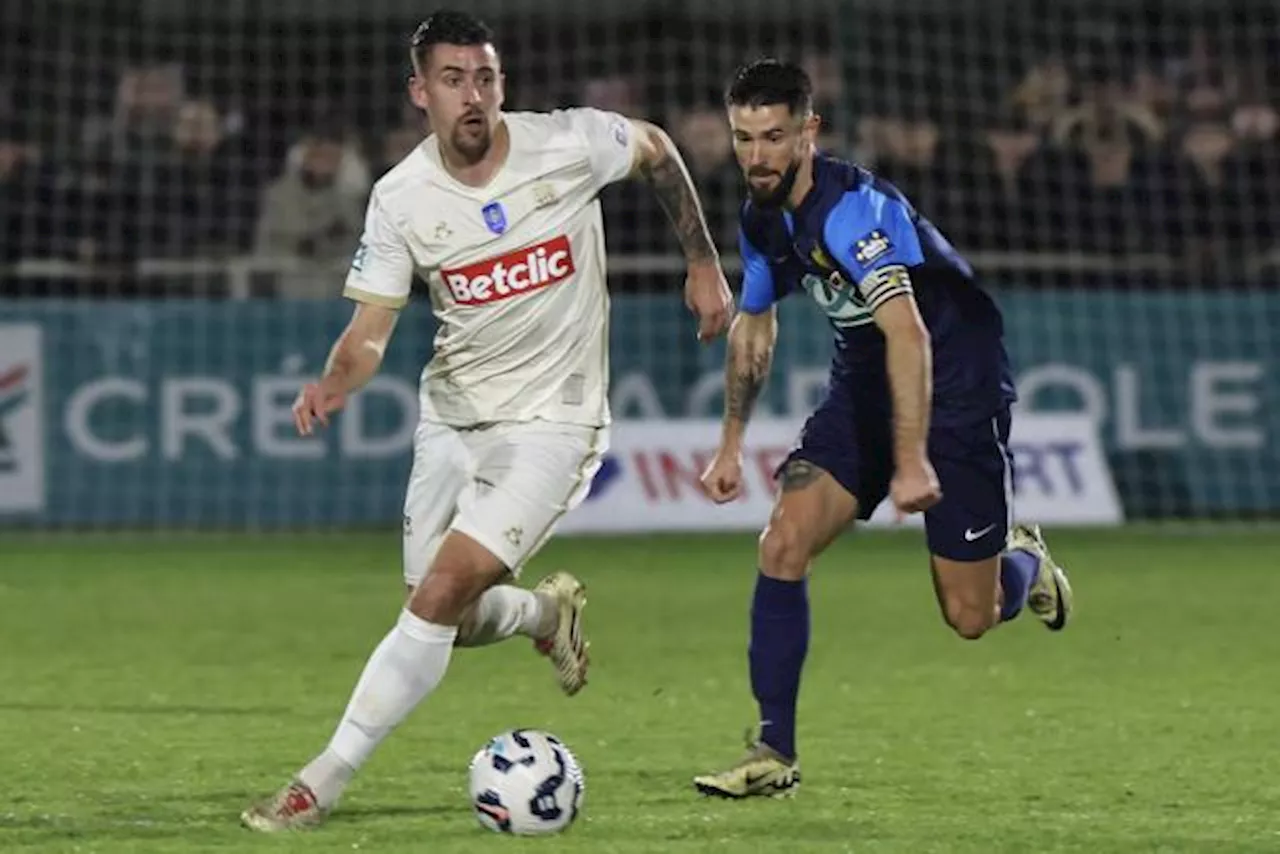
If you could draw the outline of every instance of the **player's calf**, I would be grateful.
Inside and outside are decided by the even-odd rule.
[[[937,598],[946,623],[962,638],[969,640],[979,639],[999,622],[1000,612],[999,556],[977,561],[959,561],[933,556],[931,564]]]
[[[796,758],[795,719],[800,679],[810,635],[810,616],[807,575],[810,563],[856,515],[856,500],[827,472],[805,459],[790,459],[781,472],[781,490],[767,526],[760,539],[759,568],[751,608],[751,638],[748,653],[752,691],[759,705],[762,744],[790,763]]]
[[[351,779],[383,740],[435,689],[446,672],[461,620],[477,599],[507,571],[499,560],[469,537],[452,532],[444,541],[423,581],[415,588],[395,625],[370,656],[329,745],[272,798],[250,807],[242,815],[242,822],[250,829],[267,832],[315,826],[321,822],[338,801]]]

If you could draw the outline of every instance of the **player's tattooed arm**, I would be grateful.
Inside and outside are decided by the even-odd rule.
[[[632,120],[639,136],[637,171],[653,188],[662,207],[673,225],[687,262],[714,261],[718,256],[694,184],[676,145],[665,131],[653,124],[639,120]]]
[[[761,314],[740,313],[734,320],[730,330],[725,379],[725,408],[722,444],[740,446],[747,424],[770,371],[777,333],[776,308]]]

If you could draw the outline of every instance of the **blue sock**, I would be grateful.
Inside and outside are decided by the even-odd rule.
[[[795,758],[795,729],[796,709],[801,673],[809,642],[810,618],[806,579],[787,581],[770,578],[761,573],[757,577],[751,613],[751,639],[749,649],[750,674],[753,692],[759,706],[763,742],[788,759]]]
[[[1021,548],[1002,553],[1000,563],[1000,582],[1003,594],[1003,601],[1000,618],[1002,622],[1011,620],[1017,616],[1025,605],[1029,591],[1039,571],[1039,559],[1033,554]]]

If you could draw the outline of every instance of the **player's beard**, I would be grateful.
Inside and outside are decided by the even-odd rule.
[[[796,158],[789,165],[776,186],[771,189],[758,187],[747,182],[749,196],[754,204],[762,208],[778,208],[785,204],[794,186],[800,165],[800,159]]]
[[[492,132],[486,117],[481,113],[468,113],[459,119],[455,125],[451,137],[452,145],[462,158],[470,163],[479,162],[487,153],[492,143]],[[467,123],[466,120],[478,117],[482,120],[479,126]]]

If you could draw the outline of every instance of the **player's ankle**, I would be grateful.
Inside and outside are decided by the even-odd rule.
[[[534,592],[537,600],[539,617],[536,625],[530,635],[534,640],[547,640],[554,636],[559,626],[559,605],[555,597],[548,593]]]
[[[298,780],[310,789],[316,800],[317,805],[324,809],[332,807],[340,797],[355,773],[355,768],[331,748],[328,748],[298,773]]]

